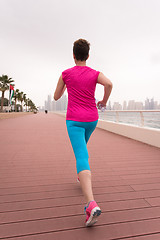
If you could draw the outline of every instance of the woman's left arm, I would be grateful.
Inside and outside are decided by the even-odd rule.
[[[62,78],[62,75],[61,75],[57,84],[56,90],[55,90],[54,95],[54,99],[56,102],[59,98],[60,99],[64,92],[66,88],[66,86]]]

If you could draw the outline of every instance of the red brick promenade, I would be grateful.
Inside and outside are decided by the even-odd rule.
[[[85,217],[83,213],[83,209],[85,203],[79,186],[76,180],[75,162],[65,126],[65,118],[50,113],[46,115],[42,113],[12,119],[0,120],[0,239],[21,240],[89,240],[127,239],[140,240],[160,240],[160,149],[159,149],[98,129],[93,134],[88,145],[92,173],[95,198],[102,210],[102,214],[99,219],[98,223],[92,228],[85,228],[84,223]]]

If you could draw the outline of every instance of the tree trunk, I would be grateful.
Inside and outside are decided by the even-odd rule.
[[[6,92],[2,91],[1,104],[1,111],[3,111],[3,107],[4,99],[4,93]]]
[[[21,101],[21,112],[23,112],[23,101]]]
[[[15,113],[17,110],[16,102],[17,100],[15,97]]]

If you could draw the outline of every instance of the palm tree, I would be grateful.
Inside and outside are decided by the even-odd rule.
[[[17,97],[18,101],[22,101],[21,100],[22,96],[21,98],[22,92],[18,92]],[[21,109],[22,111],[22,108]],[[19,111],[19,110],[18,109],[18,111]]]
[[[19,89],[16,89],[14,94],[15,104],[15,113],[17,110],[17,102],[19,94]]]
[[[2,75],[0,78],[0,91],[2,92],[1,103],[1,111],[3,111],[3,106],[4,98],[4,94],[6,90],[9,90],[9,85],[15,81],[11,78],[10,78],[6,75]]]
[[[29,110],[31,110],[32,104],[33,104],[31,100],[29,98],[28,103]]]
[[[29,99],[28,104],[30,108],[31,111],[37,110],[36,106],[35,105],[32,101],[32,100]]]
[[[26,107],[27,113],[29,111],[28,106],[29,108],[29,103],[30,99],[28,97],[26,100]]]
[[[26,94],[23,94],[23,100],[25,104],[23,105],[26,106],[27,106],[27,101]],[[27,111],[27,110],[26,109],[26,111]]]
[[[23,105],[24,97],[24,93],[22,92],[20,92],[20,96],[19,99],[21,103],[21,112],[23,112]]]

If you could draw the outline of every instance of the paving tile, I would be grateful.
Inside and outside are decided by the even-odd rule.
[[[150,184],[143,184],[131,185],[131,186],[135,191],[146,190],[151,190],[149,189],[153,190],[156,189],[160,189],[160,183],[154,183]]]
[[[152,234],[140,236],[132,238],[128,238],[128,240],[130,239],[137,240],[156,240],[160,239],[160,233],[156,233],[158,234]]]
[[[146,198],[145,200],[152,206],[160,206],[160,197],[156,197],[152,198]]]

